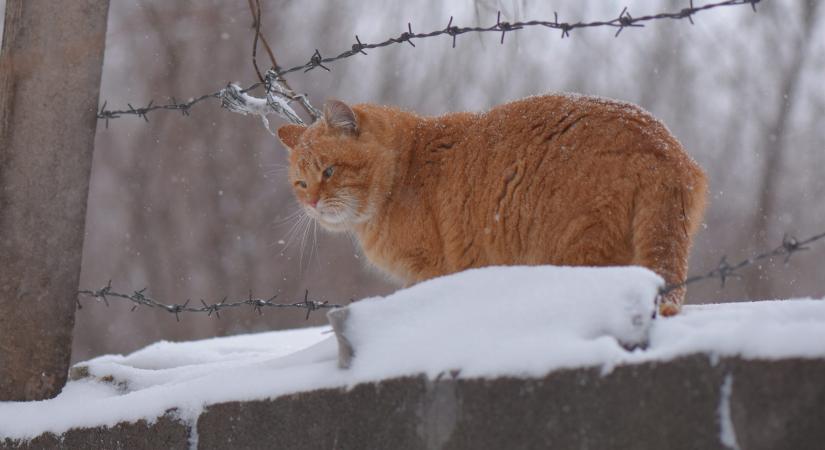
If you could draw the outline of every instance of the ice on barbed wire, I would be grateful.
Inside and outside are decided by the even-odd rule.
[[[306,94],[298,94],[296,93],[286,86],[285,81],[273,69],[267,70],[266,81],[270,94],[277,94],[286,99],[293,101],[298,100],[314,121],[322,117],[322,112],[313,106]]]
[[[291,123],[304,124],[303,120],[296,114],[289,104],[289,102],[271,92],[267,92],[267,98],[266,103],[274,112],[290,121]]]
[[[242,88],[235,84],[230,84],[221,91],[221,98],[222,104],[221,106],[233,112],[239,113],[244,115],[249,114],[266,114],[266,100],[250,96],[243,92]]]
[[[267,92],[266,98],[258,98],[245,93],[241,87],[235,84],[230,84],[221,91],[222,107],[234,112],[245,115],[252,114],[260,116],[264,126],[270,134],[277,137],[276,133],[271,129],[267,116],[270,114],[276,114],[290,123],[303,124],[303,121],[291,107],[287,101],[279,97],[271,92]]]

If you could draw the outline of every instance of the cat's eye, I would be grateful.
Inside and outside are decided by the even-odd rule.
[[[324,179],[328,179],[329,178],[333,175],[334,171],[334,166],[329,166],[324,170],[322,174]]]
[[[294,184],[298,186],[305,189],[306,187],[307,189],[307,183],[304,181],[298,181]]]

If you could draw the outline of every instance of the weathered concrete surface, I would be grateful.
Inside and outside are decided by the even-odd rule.
[[[426,394],[425,384],[421,378],[406,378],[386,381],[378,384],[362,384],[350,390],[324,390],[287,396],[270,401],[234,402],[211,406],[198,420],[199,448],[208,449],[239,448],[257,449],[346,448],[416,449],[426,447],[418,430],[422,401]]]
[[[624,448],[631,449],[726,449],[720,440],[720,408],[723,404],[722,386],[729,374],[733,381],[729,402],[735,435],[742,449],[825,449],[825,360],[745,361],[733,358],[714,364],[703,354],[664,363],[620,366],[604,377],[598,369],[565,370],[553,373],[542,379],[501,378],[493,380],[453,379],[448,375],[437,381],[413,378],[361,385],[351,390],[322,390],[265,401],[213,405],[198,420],[200,448],[281,448],[290,449],[369,448],[522,449],[545,448],[578,449]]]
[[[57,394],[64,385],[69,365],[76,293],[79,280],[87,196],[96,122],[96,112],[106,30],[108,0],[74,0],[57,4],[51,0],[7,0],[3,45],[0,57],[0,312],[0,400],[30,400],[48,398]]]
[[[81,449],[134,450],[189,449],[189,428],[168,414],[150,425],[144,421],[139,421],[135,423],[121,424],[111,428],[73,429],[59,436],[50,433],[42,435],[30,441],[13,441],[8,439],[0,442],[0,448],[19,449],[23,450],[36,449],[55,449],[76,450]]]
[[[525,449],[555,448],[568,449],[727,449],[720,439],[724,414],[741,449],[825,449],[825,360],[788,359],[777,361],[750,361],[733,358],[713,363],[706,355],[696,355],[669,362],[622,366],[603,376],[598,369],[562,370],[537,379],[503,378],[490,380],[453,378],[449,373],[434,381],[419,376],[358,385],[352,389],[328,389],[291,395],[264,401],[232,402],[210,406],[197,421],[198,448],[305,449]],[[63,437],[88,448],[174,448],[185,443],[185,425],[159,422],[157,426],[130,429],[129,439],[145,432],[144,440],[126,440],[126,432],[103,429],[74,430]],[[29,448],[46,448],[59,441],[48,435],[30,443]],[[729,378],[731,389],[727,396],[722,387]]]
[[[494,380],[452,379],[449,375],[433,382],[417,378],[360,386],[350,391],[328,390],[305,393],[263,402],[230,403],[212,406],[198,421],[201,448],[226,448],[228,436],[243,448],[402,448],[493,449],[546,448],[721,449],[717,416],[723,372],[711,365],[705,356],[697,356],[663,364],[649,364],[619,367],[605,377],[596,369],[558,371],[540,379],[499,378]]]
[[[731,415],[740,448],[750,450],[795,449],[825,449],[825,360],[783,360],[780,364],[772,361],[741,361],[729,365],[732,382]]]

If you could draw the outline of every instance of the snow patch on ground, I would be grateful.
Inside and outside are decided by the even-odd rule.
[[[712,358],[731,356],[759,359],[778,359],[792,357],[825,358],[825,300],[794,300],[689,306],[678,317],[650,320],[655,293],[662,279],[642,268],[499,267],[474,270],[425,282],[386,297],[369,299],[352,305],[346,333],[356,351],[349,370],[338,369],[338,346],[329,326],[178,343],[159,342],[129,355],[106,355],[83,363],[90,377],[70,382],[56,399],[36,402],[0,402],[0,437],[29,439],[45,432],[62,433],[70,428],[104,426],[145,419],[151,422],[173,408],[182,420],[193,423],[208,404],[263,399],[322,388],[348,387],[363,382],[404,375],[454,373],[461,377],[539,376],[556,369],[599,365],[607,372],[617,365],[669,359],[695,353],[706,353]],[[620,343],[631,344],[648,340],[647,349],[626,350]]]

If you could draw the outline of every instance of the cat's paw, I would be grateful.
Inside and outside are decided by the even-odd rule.
[[[681,307],[678,303],[670,302],[662,302],[659,306],[659,314],[664,317],[669,317],[677,315],[681,311]]]

